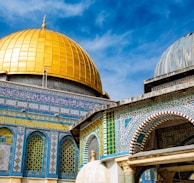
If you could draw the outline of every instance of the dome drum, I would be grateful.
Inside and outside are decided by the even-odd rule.
[[[163,75],[149,79],[144,81],[144,93],[148,93],[149,92],[158,90],[162,89],[167,88],[176,84],[180,84],[184,82],[186,83],[194,80],[194,67],[189,67],[176,71],[177,72],[172,72],[168,74]]]
[[[102,95],[102,94],[87,86],[80,83],[75,82],[70,80],[54,77],[48,76],[46,82],[46,86],[43,82],[43,76],[37,75],[24,74],[20,74],[10,75],[0,74],[0,80],[10,81],[12,82],[30,85],[37,86],[41,87],[46,88],[64,91],[81,94],[86,95],[101,97]]]

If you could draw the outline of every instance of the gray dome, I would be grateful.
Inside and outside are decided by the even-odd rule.
[[[171,72],[177,71],[184,68],[194,65],[194,33],[190,33],[185,36],[181,38],[175,42],[162,54],[161,58],[156,67],[154,77],[170,73]]]

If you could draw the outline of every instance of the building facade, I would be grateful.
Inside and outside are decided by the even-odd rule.
[[[107,176],[109,179],[101,181],[108,183],[128,183],[151,182],[171,183],[174,182],[192,182],[193,178],[194,156],[194,144],[194,107],[193,103],[194,99],[194,52],[193,48],[194,44],[194,35],[191,33],[174,42],[163,54],[155,70],[154,78],[149,79],[144,82],[144,93],[139,96],[130,98],[102,107],[90,112],[87,117],[78,121],[71,130],[73,135],[75,130],[79,130],[80,156],[80,165],[84,167],[75,183],[81,183],[84,178],[84,171],[87,172],[85,166],[90,160],[90,150],[92,149],[97,152],[97,158],[104,166],[108,171]]]
[[[79,183],[88,182],[120,183],[187,182],[192,182],[194,168],[194,129],[193,125],[194,121],[194,35],[191,33],[179,39],[164,52],[156,68],[154,77],[144,82],[144,93],[139,96],[117,101],[111,101],[108,96],[102,89],[100,76],[94,63],[87,53],[75,42],[66,36],[56,32],[46,29],[46,20],[44,19],[42,29],[30,29],[17,32],[0,39],[0,183],[67,183],[74,182]],[[91,152],[95,152],[96,161],[90,162]]]
[[[107,94],[102,91],[101,80],[97,69],[93,61],[83,49],[75,42],[66,36],[56,32],[46,29],[46,23],[44,19],[42,29],[33,29],[23,30],[4,37],[0,39],[0,137],[0,183],[40,183],[44,182],[55,183],[57,182],[64,183],[74,182],[76,177],[79,166],[79,149],[70,132],[70,127],[94,108],[114,102],[109,100]]]

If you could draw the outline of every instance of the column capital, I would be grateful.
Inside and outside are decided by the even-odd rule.
[[[131,166],[127,164],[123,164],[122,167],[122,168],[124,172],[125,173],[134,174],[136,170],[135,167],[131,167]]]
[[[135,172],[135,167],[130,166],[128,163],[128,156],[126,157],[117,158],[116,161],[121,168],[123,169],[124,173],[134,174]]]

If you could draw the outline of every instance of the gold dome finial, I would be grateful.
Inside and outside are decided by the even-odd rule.
[[[44,15],[43,20],[42,26],[41,26],[44,31],[46,28],[46,15]]]

